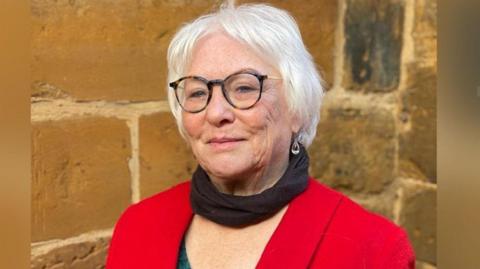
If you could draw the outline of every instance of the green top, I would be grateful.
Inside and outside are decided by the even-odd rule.
[[[185,240],[183,238],[182,240],[178,258],[177,269],[191,269],[190,263],[189,263],[186,250],[185,244]]]

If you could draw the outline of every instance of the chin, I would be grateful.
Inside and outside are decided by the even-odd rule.
[[[208,162],[202,165],[205,170],[210,174],[215,177],[228,179],[229,178],[236,178],[242,175],[248,174],[253,168],[250,163],[245,161],[238,157],[233,155],[226,158],[222,157],[220,158],[210,158]]]

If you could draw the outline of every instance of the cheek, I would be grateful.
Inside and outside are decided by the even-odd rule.
[[[185,131],[186,139],[187,143],[193,154],[193,155],[197,161],[201,161],[197,157],[202,155],[198,153],[201,149],[201,148],[198,142],[200,141],[201,135],[201,126],[200,121],[195,119],[194,115],[184,116],[183,118],[183,127]]]
[[[282,127],[288,125],[289,120],[288,122],[286,115],[287,117],[288,112],[284,109],[284,105],[280,100],[276,100],[276,102],[272,102],[270,105],[266,106],[266,111],[264,121],[265,119],[265,126],[269,126],[268,127],[270,130],[271,128],[270,133],[273,129],[273,132],[284,131]]]
[[[189,139],[191,138],[195,138],[199,136],[201,131],[201,122],[199,118],[194,116],[197,116],[195,115],[185,115],[184,113],[183,118],[183,126]]]
[[[291,130],[290,126],[291,122],[289,116],[289,112],[286,108],[286,104],[282,102],[283,100],[277,99],[275,103],[274,101],[271,106],[267,106],[267,112],[265,119],[265,124],[268,128],[267,129],[267,134],[269,142],[273,144],[272,147],[284,147],[285,143],[289,144],[289,139]]]
[[[256,134],[255,145],[260,148],[256,150],[264,151],[268,151],[268,148],[275,147],[278,140],[278,136],[284,136],[286,129],[283,127],[287,124],[282,111],[281,107],[275,103],[269,105],[265,104],[262,109],[261,113],[257,113],[248,120],[249,124],[252,129]]]

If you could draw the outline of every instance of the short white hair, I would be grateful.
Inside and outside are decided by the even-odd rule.
[[[191,59],[193,49],[197,41],[204,36],[213,32],[222,31],[240,42],[250,47],[278,70],[282,78],[289,111],[300,123],[300,129],[296,136],[299,142],[308,147],[314,139],[320,116],[320,108],[324,94],[323,81],[315,66],[314,60],[305,47],[298,27],[293,17],[286,11],[264,4],[246,4],[235,7],[232,0],[221,6],[218,11],[200,17],[182,27],[174,36],[169,46],[167,55],[168,69],[167,83],[174,81],[186,75],[188,65]],[[181,108],[177,101],[173,90],[167,88],[169,105],[176,120],[181,136],[186,137],[182,121],[182,113]]]

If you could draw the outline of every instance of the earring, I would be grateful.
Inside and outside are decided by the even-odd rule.
[[[291,153],[295,155],[297,155],[300,151],[300,146],[298,141],[297,138],[295,138],[292,145],[291,149]]]

